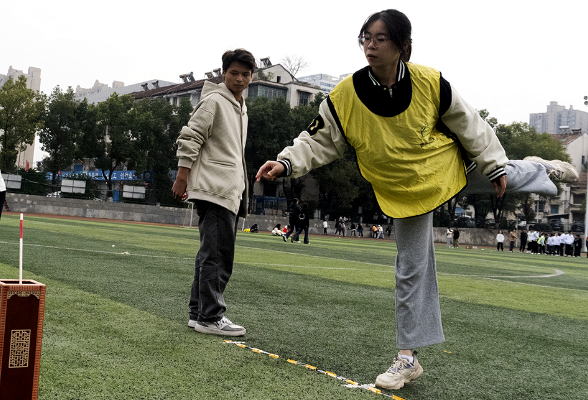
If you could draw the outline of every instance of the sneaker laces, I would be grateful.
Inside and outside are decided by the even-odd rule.
[[[394,373],[398,372],[402,369],[410,368],[411,363],[406,359],[402,357],[398,356],[396,356],[392,364],[387,371],[387,373]]]

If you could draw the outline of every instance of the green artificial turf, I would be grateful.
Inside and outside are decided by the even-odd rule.
[[[248,346],[281,356],[276,358],[223,342],[223,338],[198,334],[187,327],[187,304],[199,238],[197,229],[31,217],[25,218],[24,277],[47,284],[47,293],[39,394],[39,399],[281,399],[335,399],[384,398],[366,390],[346,388],[341,380],[286,362],[288,358],[366,385],[389,366],[395,352],[394,297],[394,271],[395,245],[389,241],[313,236],[310,245],[286,243],[265,233],[238,233],[234,272],[225,294],[228,306],[227,317],[247,328],[247,336],[238,339]],[[404,399],[588,399],[588,260],[481,250],[453,249],[437,246],[437,265],[446,342],[419,349],[419,358],[425,372],[418,380],[397,391],[383,391]],[[0,278],[18,278],[18,216],[4,215],[0,223]]]

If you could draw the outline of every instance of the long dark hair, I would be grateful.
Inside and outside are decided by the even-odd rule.
[[[393,9],[388,9],[370,15],[361,28],[359,35],[360,38],[372,23],[378,20],[382,21],[386,27],[390,38],[401,51],[401,58],[403,62],[409,62],[412,50],[412,40],[411,36],[412,28],[410,21],[403,12]]]

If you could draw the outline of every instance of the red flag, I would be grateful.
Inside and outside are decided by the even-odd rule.
[[[26,164],[25,171],[28,172],[29,168],[29,163],[27,159]]]

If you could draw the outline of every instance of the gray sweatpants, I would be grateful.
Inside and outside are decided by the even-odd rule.
[[[433,214],[429,213],[424,215],[393,220],[398,252],[395,265],[396,287],[396,344],[398,349],[412,349],[445,341],[442,328],[434,249],[433,230]],[[541,164],[530,161],[515,160],[509,162],[505,168],[507,175],[507,186],[506,193],[534,193],[546,195],[555,195],[558,191],[549,178],[545,167]],[[465,194],[490,194],[495,193],[493,186],[489,180],[474,170],[468,177],[468,184],[463,192]]]
[[[442,327],[436,271],[433,235],[433,214],[429,213],[421,216],[393,220],[398,252],[395,265],[396,289],[396,343],[398,349],[412,349],[423,346],[443,342],[444,338]]]

